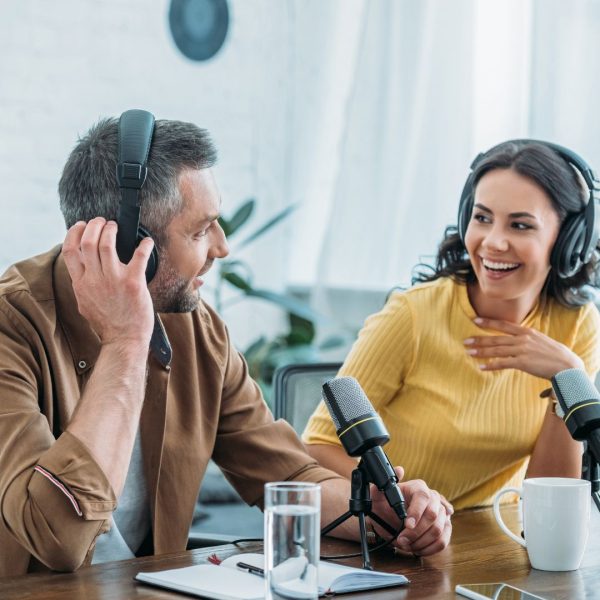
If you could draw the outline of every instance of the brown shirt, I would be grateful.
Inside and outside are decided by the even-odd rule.
[[[96,537],[108,528],[117,501],[112,487],[84,444],[65,430],[99,354],[100,341],[78,311],[69,276],[58,246],[49,252],[12,266],[0,281],[0,577],[42,569],[73,570],[91,561]],[[248,375],[246,363],[232,345],[223,321],[203,302],[193,313],[160,315],[174,351],[171,365],[162,366],[150,356],[146,392],[140,423],[144,468],[150,499],[154,549],[157,554],[185,549],[198,489],[211,455],[246,502],[261,505],[264,482],[289,479],[320,482],[337,476],[319,466],[306,453],[291,427],[282,421],[274,422],[257,386]]]

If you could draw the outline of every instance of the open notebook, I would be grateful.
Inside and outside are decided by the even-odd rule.
[[[150,573],[137,573],[136,580],[156,586],[217,600],[259,600],[265,597],[264,578],[240,569],[235,565],[240,562],[262,568],[264,564],[263,554],[247,553],[228,557],[219,565],[208,564]],[[402,575],[398,574],[371,571],[320,561],[318,572],[319,595],[346,593],[402,585],[408,583],[408,579]]]

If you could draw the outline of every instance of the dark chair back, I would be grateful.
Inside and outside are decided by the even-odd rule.
[[[323,383],[335,377],[342,363],[333,363],[292,364],[281,367],[276,370],[273,381],[274,399],[274,415],[276,419],[282,418],[289,422],[298,434],[302,433],[309,418],[321,399]]]

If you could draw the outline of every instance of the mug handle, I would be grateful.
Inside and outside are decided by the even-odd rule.
[[[522,498],[522,490],[514,487],[501,489],[494,498],[493,509],[494,516],[499,526],[506,535],[524,547],[526,547],[526,541],[521,537],[516,535],[510,530],[508,528],[503,521],[500,512],[500,500],[503,495],[510,492],[513,492],[517,494]]]

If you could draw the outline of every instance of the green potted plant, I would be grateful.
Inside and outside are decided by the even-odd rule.
[[[256,287],[253,282],[253,271],[248,263],[235,257],[238,251],[259,239],[289,216],[297,206],[292,205],[279,212],[233,245],[231,256],[218,262],[217,280],[213,289],[215,309],[221,314],[230,306],[248,297],[257,298],[275,304],[287,313],[288,330],[270,339],[263,335],[246,347],[244,354],[251,374],[261,387],[268,403],[271,395],[271,385],[273,374],[277,367],[294,362],[317,362],[320,358],[320,352],[334,348],[346,342],[347,336],[339,335],[333,336],[318,344],[315,343],[316,325],[327,320],[305,303],[290,295]],[[255,199],[248,199],[242,203],[230,218],[220,216],[219,221],[229,242],[233,238],[239,238],[250,221],[255,209],[256,203]],[[224,294],[226,287],[232,288],[237,292],[235,296],[225,299]]]

